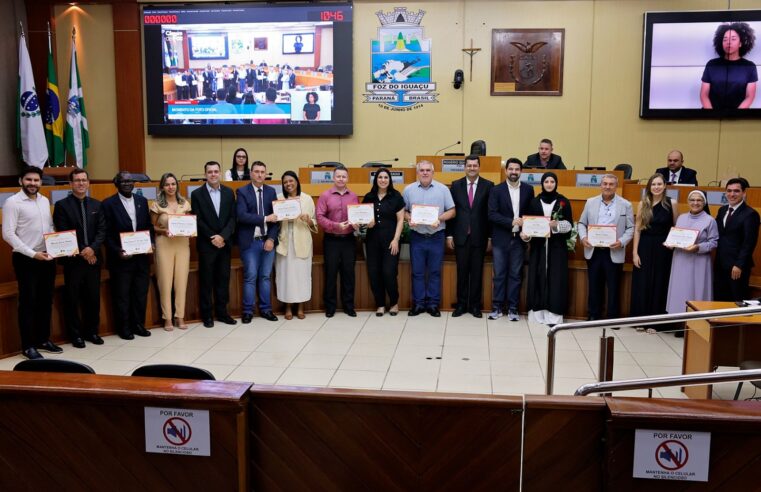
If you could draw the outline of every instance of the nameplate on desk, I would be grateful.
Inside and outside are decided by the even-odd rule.
[[[725,192],[721,191],[705,191],[706,198],[709,205],[717,205],[721,206],[729,204],[726,197]]]
[[[193,456],[210,456],[210,437],[209,410],[169,408],[144,407],[146,452],[151,453],[188,455]]]
[[[64,189],[62,190],[51,190],[50,200],[51,204],[55,205],[58,202],[64,199],[73,194],[70,189]],[[89,189],[86,193],[86,196],[90,196]]]
[[[393,184],[404,184],[404,171],[389,171]],[[372,184],[376,175],[377,171],[372,171],[369,176],[369,180],[370,184]]]
[[[465,166],[465,159],[441,159],[442,168],[442,172],[464,172]]]
[[[520,181],[524,183],[534,186],[541,184],[541,178],[544,173],[543,172],[539,173],[529,172],[523,172],[520,176]]]
[[[314,170],[310,172],[310,184],[333,184],[333,170],[324,170],[314,171]]]
[[[191,193],[197,189],[205,185],[188,185],[186,189],[187,190],[186,192],[189,197]]]
[[[4,204],[7,199],[17,193],[13,192],[0,192],[0,208],[2,208]]]
[[[606,173],[596,174],[588,174],[580,173],[576,175],[576,187],[599,187],[602,180]]]
[[[157,196],[157,190],[155,186],[134,186],[134,194],[141,196],[148,200],[156,200]]]

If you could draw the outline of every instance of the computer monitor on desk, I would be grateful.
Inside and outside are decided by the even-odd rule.
[[[603,166],[586,166],[585,165],[584,170],[593,171],[605,171],[607,167]]]

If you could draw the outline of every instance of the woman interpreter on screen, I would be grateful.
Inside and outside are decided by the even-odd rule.
[[[755,38],[754,30],[745,22],[735,22],[720,25],[716,31],[713,42],[715,51],[721,56],[708,62],[703,73],[700,96],[703,109],[748,109],[754,101],[758,77],[756,65],[752,61],[742,58],[753,49]]]
[[[303,107],[303,116],[304,120],[311,121],[316,121],[320,119],[320,113],[321,109],[319,104],[317,104],[318,99],[318,94],[315,92],[309,92],[306,96],[307,103]]]

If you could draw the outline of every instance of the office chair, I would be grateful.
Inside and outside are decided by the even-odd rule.
[[[62,359],[32,359],[22,361],[14,366],[13,371],[32,372],[49,372],[64,373],[87,374],[95,374],[95,372],[89,365],[74,361]]]
[[[43,175],[41,179],[41,184],[44,186],[52,186],[56,185],[56,180],[54,176],[47,175]]]
[[[151,180],[149,176],[145,174],[134,173],[130,173],[132,177],[132,179],[136,182],[150,182]]]
[[[367,162],[361,165],[362,168],[392,168],[392,164],[387,164],[375,162]]]
[[[748,360],[750,361],[742,361],[739,365],[739,370],[744,370],[761,369],[761,361]],[[743,384],[742,380],[738,384],[733,400],[738,400]],[[749,381],[757,389],[761,389],[761,380]],[[750,399],[757,399],[754,395],[754,397]],[[755,390],[754,393],[755,396]]]
[[[484,140],[476,140],[471,144],[470,153],[471,155],[486,156],[486,144]]]
[[[624,175],[624,179],[629,180],[627,179],[631,179],[632,174],[633,170],[631,165],[626,163],[620,163],[622,164],[618,164],[612,169],[615,171],[623,171]]]
[[[339,162],[335,161],[326,161],[316,165],[319,167],[333,167],[342,166],[343,164]]]
[[[200,368],[185,365],[167,364],[153,364],[139,367],[133,371],[132,376],[168,378],[202,380],[215,380],[215,377],[207,370]]]

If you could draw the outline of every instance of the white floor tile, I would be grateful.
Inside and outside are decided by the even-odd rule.
[[[166,348],[161,350],[148,359],[147,362],[154,363],[179,364],[190,364],[203,354],[205,352],[200,349],[188,349]]]
[[[264,367],[270,366],[281,367],[286,367],[294,360],[297,355],[297,352],[253,352],[239,365],[247,367],[251,366]]]
[[[447,375],[491,375],[491,367],[488,360],[469,360],[465,361],[456,359],[450,359],[446,358],[442,360],[440,370],[440,377]]]
[[[539,395],[544,394],[545,390],[544,380],[540,377],[506,376],[508,375],[492,375],[493,394],[498,394],[513,395],[530,394]]]
[[[134,347],[129,345],[118,348],[104,356],[101,360],[122,361],[144,361],[150,358],[161,349],[150,347]]]
[[[225,380],[227,377],[236,367],[235,365],[200,363],[196,362],[190,365],[195,367],[199,367],[207,370],[212,373],[216,380]]]
[[[491,394],[492,391],[491,376],[487,375],[457,374],[440,374],[437,389],[438,392],[474,393],[480,393]]]
[[[276,385],[299,386],[327,386],[335,372],[335,369],[310,369],[294,368],[292,367],[285,370],[281,376],[277,381]]]
[[[438,377],[436,373],[390,371],[386,376],[383,386],[383,390],[397,390],[420,391],[436,391],[437,381]]]
[[[337,369],[344,357],[343,355],[316,354],[302,353],[296,357],[290,365],[291,368],[314,369]]]
[[[493,376],[514,376],[526,378],[542,378],[544,373],[538,363],[514,361],[491,361],[491,372]]]
[[[396,350],[396,344],[378,344],[358,343],[354,343],[348,351],[348,355],[365,356],[392,357]]]
[[[390,357],[372,356],[347,355],[344,359],[340,366],[340,370],[372,371],[383,372],[385,373],[389,368],[392,358]]]
[[[117,375],[129,376],[134,369],[145,364],[137,361],[113,360],[107,360],[99,359],[87,364],[95,370],[96,374]]]
[[[203,354],[195,360],[195,363],[199,365],[209,364],[216,365],[231,365],[236,367],[242,363],[242,361],[246,359],[250,352],[240,351],[235,351],[211,349]]]
[[[364,389],[372,389],[377,390],[381,389],[386,375],[386,371],[373,371],[349,370],[339,369],[332,378],[329,385],[330,387]]]
[[[253,382],[254,384],[267,385],[274,384],[286,369],[285,367],[259,366],[240,366],[231,372],[226,378],[226,380],[235,381]]]

